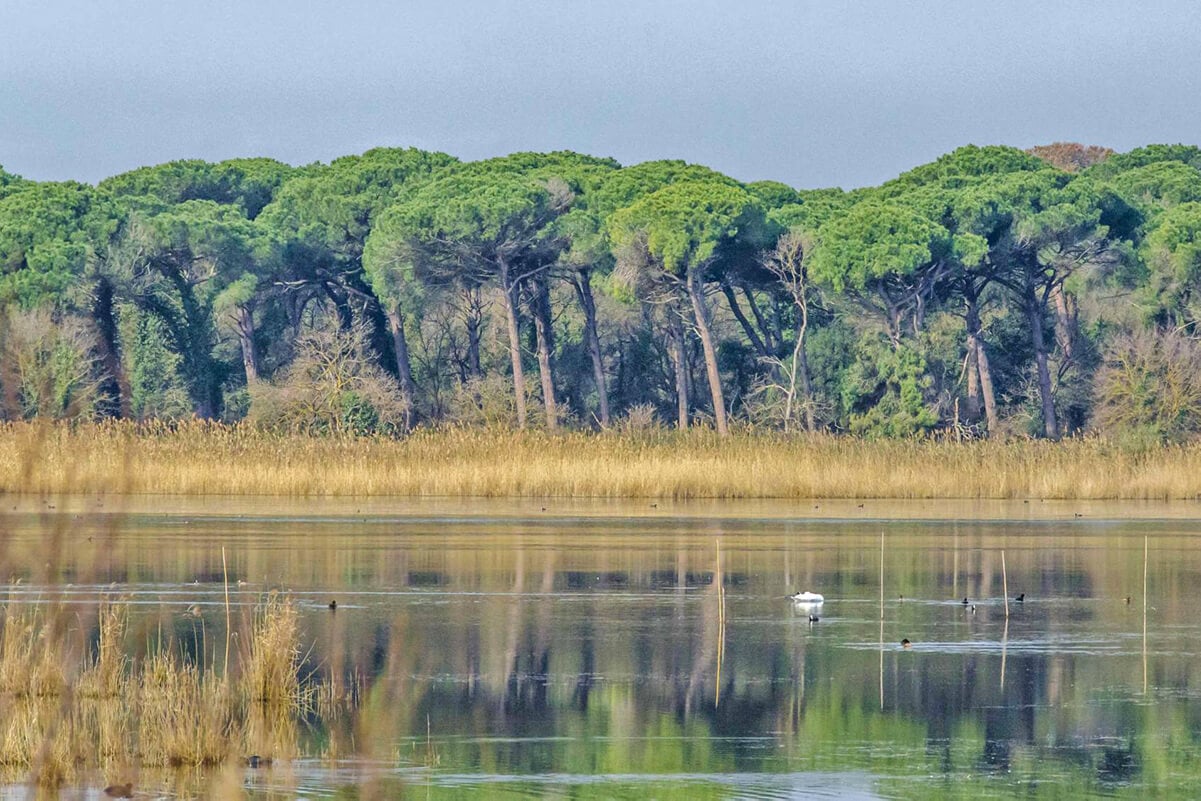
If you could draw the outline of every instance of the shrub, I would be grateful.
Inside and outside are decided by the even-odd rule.
[[[249,419],[254,424],[268,428],[309,433],[361,435],[402,431],[408,427],[409,408],[403,401],[399,385],[376,364],[367,346],[365,332],[357,327],[348,330],[316,331],[301,338],[297,346],[297,356],[276,383],[257,383],[250,388],[251,397]]]
[[[1103,355],[1104,362],[1095,379],[1096,408],[1093,424],[1096,429],[1111,436],[1130,440],[1179,442],[1193,437],[1201,427],[1201,343],[1174,332],[1164,333],[1141,332],[1114,338]]]
[[[0,339],[0,363],[4,365],[1,377],[7,402],[7,417],[28,419],[39,418],[63,419],[96,417],[104,375],[95,351],[95,335],[84,320],[70,316],[56,318],[48,311],[15,311],[7,316]]]

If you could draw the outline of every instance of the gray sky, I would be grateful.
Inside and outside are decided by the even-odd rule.
[[[775,179],[800,187],[873,185],[965,143],[1030,145],[1068,139],[1126,149],[1148,143],[1201,141],[1201,2],[1066,1],[828,2],[669,0],[439,0],[435,2],[364,0],[0,0],[0,165],[29,178],[94,180],[145,164],[177,159],[268,155],[294,164],[323,160],[381,145],[413,145],[473,159],[522,150],[571,149],[632,163],[653,158],[680,158],[709,165],[742,180]]]

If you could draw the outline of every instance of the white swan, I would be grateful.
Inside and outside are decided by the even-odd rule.
[[[791,595],[793,602],[811,604],[820,604],[824,603],[824,596],[820,594],[806,591]]]

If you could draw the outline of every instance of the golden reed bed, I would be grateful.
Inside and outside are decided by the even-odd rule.
[[[742,432],[724,440],[707,431],[630,433],[561,433],[463,429],[418,432],[407,438],[326,438],[268,433],[244,426],[190,423],[175,426],[6,424],[0,427],[0,492],[70,493],[74,492],[312,496],[392,496],[730,498],[894,498],[1186,499],[1201,496],[1201,446],[1169,446],[1133,452],[1096,439],[956,443],[936,440],[868,441],[828,436],[800,437]]]

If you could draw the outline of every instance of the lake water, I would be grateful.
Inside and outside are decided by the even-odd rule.
[[[1201,797],[1201,647],[1201,505],[893,502],[725,503],[478,501],[399,502],[76,498],[8,501],[1,516],[0,570],[12,605],[64,603],[85,613],[106,592],[132,601],[131,650],[167,630],[181,641],[196,638],[196,604],[208,638],[220,640],[225,618],[223,552],[236,614],[244,614],[271,589],[285,590],[301,607],[306,672],[354,693],[355,707],[332,719],[314,717],[302,728],[299,760],[244,772],[241,782],[258,798],[883,799],[1145,797]],[[805,588],[825,594],[820,608],[795,605],[787,596]],[[148,776],[147,797],[180,793]],[[63,794],[95,798],[95,789],[68,787]],[[28,791],[10,784],[3,795],[21,797]]]

